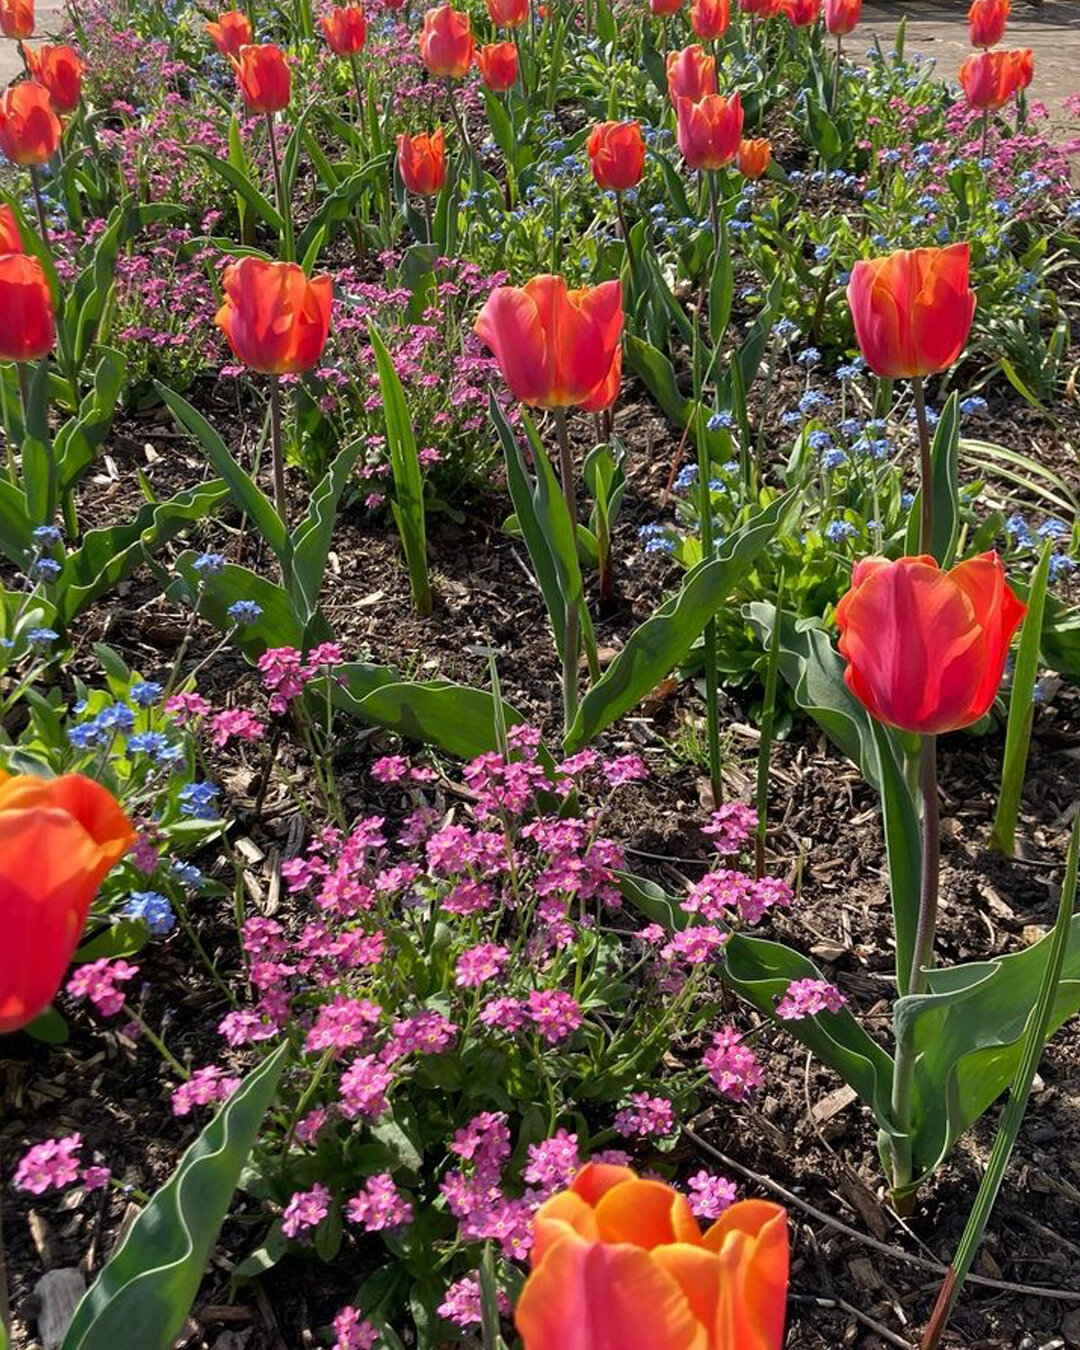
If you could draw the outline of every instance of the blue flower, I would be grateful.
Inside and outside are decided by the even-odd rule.
[[[826,430],[816,430],[809,433],[807,440],[811,449],[818,453],[826,451],[833,447],[833,439],[831,433]]]
[[[143,753],[157,759],[169,744],[164,733],[154,731],[146,731],[133,734],[127,740],[127,753],[130,758]]]
[[[840,429],[843,435],[849,439],[854,439],[861,435],[863,430],[863,424],[858,418],[845,418],[840,425]]]
[[[792,426],[800,424],[803,419],[802,414],[798,411],[794,410],[790,410],[781,415],[781,424],[785,426]]]
[[[192,567],[202,577],[220,574],[226,566],[225,556],[217,553],[205,553],[194,560]]]
[[[822,458],[822,465],[825,470],[830,471],[834,470],[841,466],[846,460],[846,455],[843,449],[838,447],[833,447],[826,452]]]
[[[132,730],[135,724],[135,713],[130,707],[120,702],[104,709],[99,714],[97,720],[102,727],[111,730],[115,730],[126,733]]]
[[[130,696],[137,705],[144,708],[151,706],[160,699],[164,691],[162,684],[152,681],[145,681],[131,687]]]
[[[67,737],[70,744],[78,750],[87,750],[98,744],[101,738],[101,730],[94,720],[67,728]]]
[[[798,405],[799,411],[805,416],[811,416],[820,411],[826,410],[832,406],[833,400],[820,391],[814,390],[809,390],[801,396]]]
[[[191,864],[179,861],[172,861],[171,866],[172,873],[180,883],[189,889],[196,890],[202,886],[204,879],[203,875],[199,868]]]
[[[35,528],[32,533],[35,543],[42,549],[53,547],[61,542],[61,531],[55,525],[43,525]]]
[[[228,607],[227,613],[237,626],[242,627],[255,623],[261,616],[263,611],[259,603],[249,600],[238,600]]]
[[[797,335],[799,331],[798,327],[790,318],[783,317],[776,323],[773,331],[776,338],[781,341],[787,342]]]
[[[144,921],[154,937],[163,937],[172,931],[176,924],[176,918],[169,900],[163,895],[154,891],[132,892],[122,911],[127,918]]]
[[[963,400],[959,405],[961,413],[966,416],[980,415],[986,413],[988,409],[988,404],[986,399],[980,396],[972,396]]]
[[[796,358],[797,363],[809,369],[819,364],[821,360],[821,352],[815,347],[809,347],[799,354]]]
[[[1036,541],[1035,537],[1025,517],[1019,513],[1014,513],[1005,520],[1005,530],[1015,544],[1019,547],[1033,547]]]
[[[708,419],[707,426],[709,430],[714,431],[722,428],[729,429],[734,426],[734,415],[729,411],[724,410],[716,412]]]
[[[27,640],[33,646],[47,647],[59,640],[59,634],[50,628],[39,627],[28,630],[27,635]]]
[[[213,802],[220,794],[220,788],[215,784],[208,782],[189,783],[179,791],[178,798],[182,815],[198,819],[211,820],[216,818],[216,810]]]
[[[1058,540],[1068,535],[1068,527],[1061,519],[1050,518],[1040,524],[1037,528],[1036,532],[1039,537],[1044,539],[1048,538]]]
[[[857,378],[861,372],[859,367],[853,364],[839,366],[835,372],[838,380],[843,383],[849,382]]]
[[[1070,575],[1077,568],[1077,561],[1069,555],[1056,553],[1051,555],[1049,562],[1049,580],[1055,582],[1062,577]]]
[[[660,553],[673,554],[675,549],[675,544],[672,539],[665,537],[657,537],[649,540],[644,546],[644,550],[647,554],[654,553]]]
[[[829,523],[824,532],[826,537],[832,542],[840,542],[852,538],[857,532],[855,525],[850,522],[838,519]]]
[[[61,564],[54,559],[46,557],[39,557],[32,562],[30,569],[30,576],[34,581],[53,582],[61,575]]]
[[[832,250],[829,244],[819,244],[814,251],[814,259],[819,263],[824,263],[830,258]]]
[[[681,468],[673,484],[674,490],[682,492],[688,490],[696,482],[698,469],[696,464],[687,464]]]

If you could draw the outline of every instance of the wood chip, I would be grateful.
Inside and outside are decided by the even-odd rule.
[[[43,1350],[57,1350],[63,1340],[76,1308],[85,1291],[85,1283],[81,1272],[74,1268],[62,1268],[47,1272],[36,1284],[34,1293],[39,1305],[38,1330]]]

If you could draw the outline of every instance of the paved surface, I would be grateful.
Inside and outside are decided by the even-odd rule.
[[[63,25],[64,5],[61,0],[36,0],[35,9],[35,41],[55,38],[59,33]],[[23,65],[17,42],[0,36],[0,87],[4,87],[23,71]]]

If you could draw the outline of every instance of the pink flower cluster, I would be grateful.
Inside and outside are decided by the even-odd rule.
[[[749,840],[758,823],[757,812],[753,807],[740,803],[725,803],[712,814],[709,824],[703,827],[702,833],[712,840],[714,847],[721,856],[733,856],[739,853]]]
[[[378,1342],[378,1332],[370,1322],[364,1319],[362,1313],[354,1307],[346,1306],[334,1317],[333,1328],[336,1338],[332,1350],[374,1350]]]
[[[121,959],[111,961],[107,958],[103,958],[77,967],[66,986],[67,993],[78,1003],[87,998],[103,1016],[111,1016],[121,1011],[125,1000],[124,991],[118,986],[132,980],[140,968]]]
[[[217,1104],[224,1101],[235,1091],[241,1081],[238,1077],[230,1076],[218,1066],[205,1066],[193,1071],[189,1079],[174,1090],[171,1096],[171,1110],[176,1117],[187,1117],[195,1107]]]
[[[723,1027],[714,1033],[712,1044],[703,1057],[703,1064],[717,1090],[722,1094],[740,1103],[763,1082],[763,1072],[752,1050],[742,1043],[742,1034],[731,1027]]]
[[[797,1021],[825,1012],[838,1013],[845,1005],[846,1001],[842,993],[832,984],[822,979],[807,978],[790,982],[785,993],[776,1006],[776,1016],[782,1020]]]
[[[413,1209],[411,1203],[400,1193],[389,1172],[368,1177],[362,1190],[347,1203],[347,1219],[370,1233],[379,1231],[399,1229],[413,1221]]]
[[[614,1121],[614,1129],[623,1137],[667,1137],[675,1132],[674,1110],[671,1101],[658,1096],[650,1096],[646,1090],[631,1095],[630,1100],[631,1105],[617,1112]]]
[[[286,1238],[309,1241],[315,1230],[327,1216],[330,1210],[331,1194],[327,1187],[317,1181],[310,1190],[293,1193],[282,1216],[281,1228]]]

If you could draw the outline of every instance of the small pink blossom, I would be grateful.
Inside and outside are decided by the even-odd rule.
[[[583,1018],[579,1005],[571,995],[559,990],[532,990],[528,995],[527,1014],[543,1040],[550,1044],[556,1044],[566,1039],[582,1024]]]
[[[663,1137],[671,1135],[675,1129],[674,1110],[671,1102],[659,1096],[651,1097],[646,1090],[630,1095],[630,1106],[617,1112],[614,1121],[614,1129],[624,1137]]]
[[[581,1165],[578,1149],[578,1136],[560,1128],[553,1137],[528,1147],[528,1162],[522,1173],[524,1181],[540,1188],[541,1198],[546,1198],[558,1191],[568,1188]]]
[[[444,1300],[438,1309],[439,1315],[464,1330],[481,1323],[481,1294],[478,1280],[472,1276],[467,1276],[447,1288]],[[509,1299],[500,1291],[497,1297],[500,1312],[508,1314],[510,1310]]]
[[[358,1045],[368,1038],[381,1017],[381,1007],[369,1000],[352,999],[339,994],[329,1003],[321,1006],[305,1041],[305,1051],[312,1054],[331,1049],[340,1052]]]
[[[665,960],[684,962],[689,965],[703,964],[719,957],[728,936],[712,925],[699,925],[676,932],[662,950],[661,954]]]
[[[281,1228],[286,1237],[307,1241],[329,1212],[331,1195],[327,1187],[317,1181],[311,1190],[294,1193],[287,1205],[282,1218]]]
[[[222,748],[232,739],[251,741],[259,741],[264,737],[266,729],[265,724],[260,721],[249,711],[242,709],[230,709],[216,714],[212,721],[212,743],[215,748]]]
[[[776,1006],[776,1016],[782,1020],[797,1021],[826,1012],[837,1013],[845,1006],[846,1001],[842,993],[833,985],[825,980],[809,978],[790,982],[784,995]]]
[[[633,781],[643,781],[649,778],[648,768],[640,755],[631,753],[601,764],[602,771],[610,787],[614,788]]]
[[[714,848],[725,857],[737,854],[748,840],[758,823],[757,813],[753,807],[742,803],[726,803],[711,815],[710,823],[701,831],[713,841]]]
[[[703,1064],[717,1090],[734,1101],[741,1102],[763,1082],[763,1072],[751,1048],[743,1044],[741,1034],[732,1027],[722,1027],[714,1035],[712,1045],[703,1055]]]
[[[734,1183],[720,1175],[712,1174],[703,1169],[688,1179],[689,1201],[691,1209],[698,1218],[712,1221],[717,1219],[735,1202],[737,1191]]]
[[[106,1187],[111,1179],[112,1174],[110,1168],[104,1166],[90,1165],[83,1169],[81,1176],[81,1180],[84,1190],[89,1193]]]
[[[78,1154],[82,1146],[82,1134],[74,1133],[65,1137],[51,1138],[31,1147],[18,1163],[13,1181],[15,1189],[39,1195],[51,1189],[63,1189],[73,1184],[79,1177],[79,1161]]]
[[[342,1075],[340,1082],[343,1114],[349,1119],[362,1118],[371,1121],[377,1120],[386,1108],[386,1093],[394,1080],[393,1070],[382,1064],[372,1055],[365,1055],[357,1058]]]
[[[455,969],[455,985],[464,988],[475,988],[499,977],[510,958],[510,952],[504,947],[498,944],[488,942],[479,944],[462,952],[458,958]]]
[[[205,1106],[225,1101],[239,1085],[241,1080],[237,1077],[229,1076],[220,1067],[211,1065],[196,1069],[187,1081],[174,1090],[171,1097],[171,1108],[176,1117],[187,1117],[196,1106]]]
[[[112,1016],[119,1012],[124,1004],[125,993],[116,986],[129,981],[139,972],[139,967],[122,960],[110,961],[107,957],[78,967],[66,985],[67,993],[78,1003],[87,998],[103,1016]]]
[[[513,1034],[522,1029],[528,1020],[526,1005],[521,1000],[506,996],[499,996],[487,1001],[480,1013],[480,1021],[486,1026]]]
[[[378,1332],[372,1324],[364,1319],[360,1311],[353,1306],[346,1306],[334,1317],[333,1328],[337,1338],[331,1350],[374,1350],[378,1341]]]
[[[389,1173],[382,1173],[367,1178],[361,1191],[348,1202],[347,1219],[369,1232],[400,1229],[413,1220],[413,1207],[401,1194]]]
[[[165,702],[164,711],[168,714],[172,715],[180,726],[186,725],[189,721],[209,715],[212,705],[202,696],[195,692],[183,692],[172,696]]]

